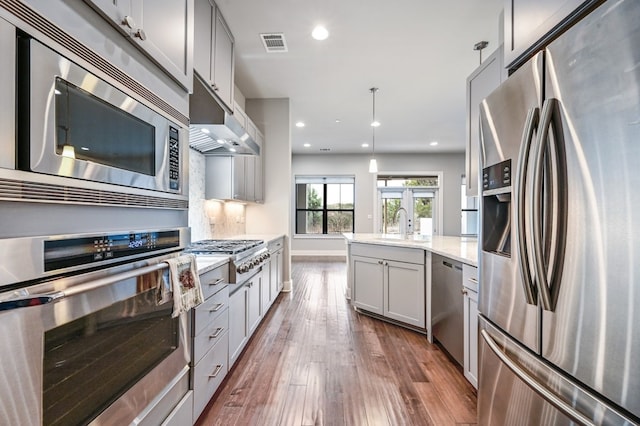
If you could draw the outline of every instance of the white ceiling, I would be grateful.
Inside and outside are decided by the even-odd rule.
[[[290,98],[292,153],[319,153],[327,147],[331,153],[355,153],[370,152],[372,148],[361,148],[363,142],[372,143],[372,96],[368,88],[379,87],[376,97],[376,119],[382,123],[376,130],[375,152],[417,153],[422,152],[462,152],[465,145],[465,126],[466,78],[479,64],[479,53],[473,50],[474,44],[482,40],[490,41],[483,53],[484,59],[498,46],[499,16],[503,6],[502,0],[216,0],[236,40],[236,84],[246,98]],[[287,53],[265,53],[259,33],[284,33],[288,47]],[[320,23],[326,26],[331,35],[324,41],[316,41],[309,36],[314,26]],[[297,120],[306,122],[305,128],[294,127]],[[429,146],[431,141],[439,141],[438,147]],[[310,148],[303,148],[304,143],[312,144]]]

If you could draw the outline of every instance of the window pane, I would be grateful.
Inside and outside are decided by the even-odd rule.
[[[382,201],[383,229],[382,230],[383,233],[399,233],[399,226],[398,221],[396,217],[398,210],[401,206],[401,198],[383,198]]]
[[[353,209],[353,184],[327,184],[327,209]]]
[[[332,233],[353,232],[353,212],[339,211],[327,211],[328,229],[328,233]]]
[[[323,184],[296,184],[296,207],[299,209],[323,209]]]
[[[414,220],[413,220],[415,232],[424,235],[432,235],[433,225],[432,221],[433,217],[432,211],[433,203],[433,196],[428,197],[417,197],[413,198],[414,208]]]
[[[322,212],[318,211],[298,211],[296,216],[296,233],[301,234],[322,234]]]

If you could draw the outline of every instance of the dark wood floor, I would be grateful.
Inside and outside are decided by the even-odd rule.
[[[198,425],[449,425],[476,424],[476,392],[463,376],[461,370],[448,359],[438,346],[429,344],[423,335],[356,313],[344,296],[346,265],[340,262],[294,262],[292,266],[293,292],[280,295],[218,392],[198,421]]]

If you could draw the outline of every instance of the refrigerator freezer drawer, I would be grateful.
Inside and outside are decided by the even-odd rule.
[[[479,355],[481,366],[479,381],[478,424],[495,426],[506,425],[571,425],[576,424],[593,425],[635,425],[637,421],[627,417],[616,408],[609,405],[592,392],[581,387],[557,372],[489,323],[486,319],[480,317]]]

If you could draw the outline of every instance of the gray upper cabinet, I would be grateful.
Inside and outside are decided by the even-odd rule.
[[[261,132],[256,129],[256,135],[255,142],[259,145],[260,149],[260,155],[255,157],[254,162],[254,179],[255,191],[254,189],[255,202],[260,203],[264,202],[264,138]]]
[[[135,45],[182,86],[191,92],[193,81],[193,57],[192,53],[194,8],[193,0],[84,0],[96,10],[121,32]]]
[[[465,171],[466,179],[466,196],[478,196],[479,172],[479,149],[480,145],[479,140],[480,135],[479,116],[479,106],[483,99],[491,93],[507,76],[502,64],[503,50],[501,45],[496,51],[487,58],[467,79],[467,123],[466,134],[467,138]]]
[[[207,0],[195,0],[194,62],[194,68],[196,72],[213,90],[218,99],[233,112],[234,70],[234,38],[220,11],[213,1]]]
[[[514,68],[544,44],[547,36],[552,36],[555,29],[564,23],[572,21],[581,14],[591,1],[579,0],[505,0],[504,17],[504,63],[509,68]]]

